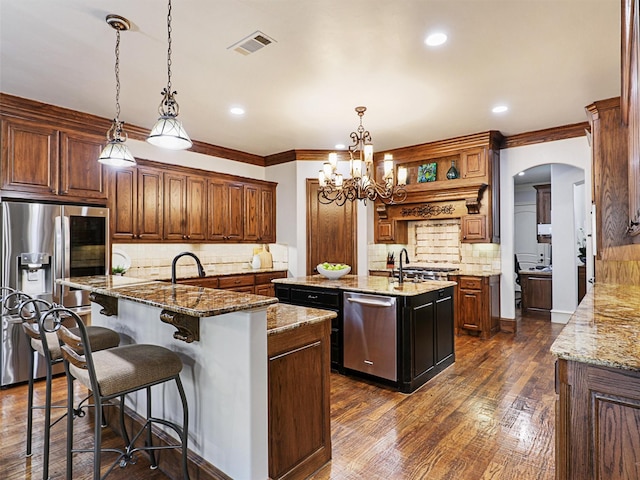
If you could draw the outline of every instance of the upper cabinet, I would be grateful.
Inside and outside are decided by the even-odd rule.
[[[164,165],[140,159],[136,167],[114,170],[110,187],[111,226],[112,238],[116,241],[156,241],[160,240],[184,243],[192,242],[275,243],[275,183],[247,179],[182,167]]]
[[[215,178],[210,178],[208,182],[208,226],[207,237],[209,241],[238,242],[244,240],[243,216],[244,196],[244,186],[242,183]]]
[[[551,184],[544,184],[542,185],[534,185],[536,192],[536,226],[544,225],[547,226],[551,224]],[[547,232],[547,227],[539,228],[538,226],[537,239],[537,243],[551,243],[551,234]]]
[[[64,200],[105,204],[107,197],[105,168],[96,161],[106,139],[101,136],[61,129],[47,123],[2,116],[2,173],[1,186],[3,195],[13,197],[40,200],[52,200],[64,196]]]
[[[275,186],[249,185],[245,185],[244,190],[244,196],[245,200],[244,209],[244,240],[264,243],[275,243]]]

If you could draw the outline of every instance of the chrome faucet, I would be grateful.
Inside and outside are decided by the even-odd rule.
[[[194,253],[190,252],[182,252],[175,256],[172,262],[171,273],[171,283],[174,284],[176,283],[176,264],[178,259],[184,256],[190,256],[194,258],[197,264],[198,271],[199,277],[205,277],[206,274],[200,261],[198,257]]]
[[[400,251],[399,260],[399,283],[402,284],[404,280],[403,277],[403,257],[402,255],[404,251],[405,260],[406,264],[409,264],[410,262],[408,258],[408,253],[405,247]]]

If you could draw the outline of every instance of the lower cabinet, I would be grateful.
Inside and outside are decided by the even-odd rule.
[[[332,320],[331,329],[331,340],[330,344],[331,352],[331,369],[343,373],[343,300],[342,291],[334,289],[328,290],[318,288],[281,284],[275,284],[275,295],[280,302],[302,306],[320,308],[337,312],[337,317]]]
[[[640,479],[640,372],[609,368],[601,366],[559,359],[556,364],[556,392],[558,396],[556,404],[556,480],[569,480],[596,479],[603,480]]]
[[[252,273],[228,275],[216,276],[201,278],[193,278],[178,280],[178,283],[211,288],[217,288],[235,291],[241,293],[247,293],[266,296],[275,296],[275,289],[272,280],[278,278],[283,278],[287,277],[287,271],[275,271],[277,272]]]
[[[455,334],[470,333],[476,334],[485,339],[489,338],[500,330],[500,275],[480,276],[450,275],[450,279],[457,282],[457,298],[456,311]]]
[[[330,375],[329,360],[330,352],[329,339],[330,331],[329,321],[304,326],[267,336],[268,357],[269,421],[269,478],[274,480],[279,479],[302,479],[306,478],[331,459],[330,400]]]

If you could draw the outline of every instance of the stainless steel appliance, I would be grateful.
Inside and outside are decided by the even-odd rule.
[[[396,298],[385,296],[344,292],[344,338],[344,367],[393,381],[397,381],[397,317]]]
[[[416,266],[412,266],[409,268],[403,268],[403,276],[405,281],[421,282],[427,280],[439,280],[444,281],[448,280],[448,275],[454,273],[458,272],[459,269],[452,267],[438,267]],[[392,275],[398,278],[399,272],[394,270]]]
[[[11,201],[2,201],[0,213],[1,259],[0,285],[20,290],[33,296],[74,308],[79,315],[86,316],[90,310],[88,292],[61,286],[56,283],[57,278],[92,275],[105,275],[109,270],[108,208],[70,205],[43,204]],[[30,352],[19,318],[2,315],[2,339],[0,346],[0,387],[26,381],[29,375],[26,357]],[[36,354],[35,379],[45,375],[45,367]]]

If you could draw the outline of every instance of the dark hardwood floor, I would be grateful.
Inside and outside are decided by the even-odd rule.
[[[554,359],[548,349],[563,326],[533,318],[518,319],[518,334],[499,333],[488,341],[469,336],[456,337],[456,363],[411,395],[402,394],[380,386],[332,373],[332,462],[313,475],[314,480],[443,479],[470,480],[482,479],[549,480],[554,478]],[[0,391],[0,478],[7,480],[41,479],[42,422],[37,416],[33,456],[25,459],[26,417],[26,385]],[[50,471],[52,480],[64,478],[65,424],[54,426]],[[117,469],[108,478],[133,480],[144,479],[167,479],[161,472],[149,470],[147,459],[141,455],[137,464]],[[79,454],[74,457],[74,479],[90,478],[92,454]],[[76,420],[82,442],[91,445],[92,428],[88,417]],[[65,378],[54,379],[54,400],[64,398],[66,391]],[[110,447],[118,445],[118,438],[107,429],[104,434]],[[44,386],[39,383],[37,390],[40,395]]]

